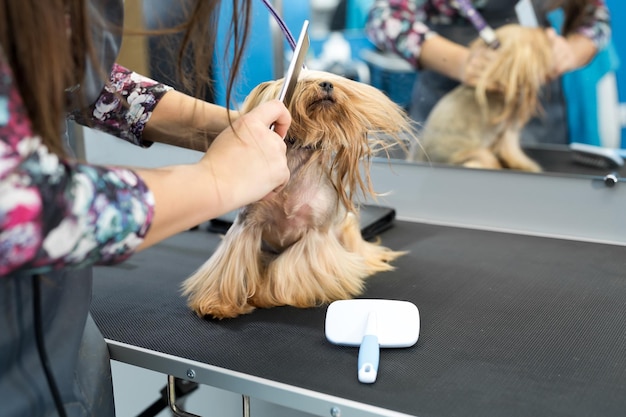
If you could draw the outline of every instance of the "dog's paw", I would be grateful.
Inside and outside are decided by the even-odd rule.
[[[253,311],[255,307],[248,304],[243,306],[223,305],[202,305],[189,303],[189,307],[200,317],[207,317],[215,319],[220,319],[234,318],[240,315],[247,314]]]
[[[543,171],[540,165],[533,161],[529,159],[527,161],[519,162],[515,164],[511,164],[510,168],[513,169],[528,172],[539,173]]]

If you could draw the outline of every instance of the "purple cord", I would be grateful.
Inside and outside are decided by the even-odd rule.
[[[491,48],[496,49],[500,46],[500,44],[495,35],[495,33],[491,27],[487,23],[479,12],[475,9],[470,0],[456,0],[460,13],[469,20],[479,33],[479,35]]]
[[[285,36],[292,50],[295,50],[296,46],[296,42],[284,21],[268,0],[262,0],[265,5],[268,9],[270,13],[274,18],[281,30]]]

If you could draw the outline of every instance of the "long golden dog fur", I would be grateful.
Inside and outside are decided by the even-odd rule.
[[[509,24],[496,29],[496,34],[501,44],[496,54],[497,58],[489,63],[474,87],[461,85],[444,96],[431,111],[420,133],[420,145],[412,147],[408,160],[453,164],[474,168],[495,169],[506,168],[534,172],[541,171],[541,167],[524,153],[520,144],[520,132],[532,116],[542,114],[539,99],[540,89],[548,79],[553,66],[551,46],[544,29],[524,27],[516,24]],[[470,46],[470,52],[487,47],[483,40],[477,39]]]
[[[403,253],[362,239],[359,222],[359,203],[369,197],[376,197],[369,174],[371,158],[391,145],[399,144],[415,129],[404,111],[376,88],[326,72],[302,70],[290,108],[292,123],[287,138],[287,159],[291,174],[289,182],[276,196],[248,205],[240,210],[236,219],[211,257],[183,283],[183,294],[187,296],[188,304],[198,315],[219,318],[232,318],[255,309],[286,305],[305,308],[359,295],[364,289],[364,279],[376,273],[393,269],[391,262]],[[243,114],[263,102],[278,97],[283,80],[261,83],[247,97],[242,108]]]

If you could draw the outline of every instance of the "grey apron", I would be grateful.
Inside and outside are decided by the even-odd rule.
[[[541,103],[545,114],[532,118],[522,133],[522,142],[526,144],[546,143],[561,144],[569,144],[567,125],[566,106],[562,91],[560,79],[556,79],[545,86],[541,93]],[[458,85],[457,82],[431,70],[420,70],[413,90],[411,106],[409,110],[412,118],[422,124],[438,100]],[[475,4],[486,3],[477,9],[488,23],[495,28],[508,23],[517,23],[514,7],[518,0],[492,0],[484,2],[474,2]],[[465,18],[457,18],[452,24],[444,24],[428,23],[431,28],[442,36],[462,45],[467,45],[477,37],[477,31]],[[539,20],[545,20],[543,13],[539,13]],[[540,6],[536,6],[536,10],[542,10]]]
[[[92,286],[92,269],[58,271],[46,274],[40,279],[41,309],[42,315],[41,328],[47,357],[66,412],[71,417],[111,417],[115,415],[109,353],[104,339],[89,314]],[[33,291],[33,278],[31,274],[14,274],[0,278],[0,417],[53,417],[58,415],[36,345]],[[73,103],[92,103],[98,97],[103,85],[102,73],[108,73],[116,58],[121,44],[121,32],[104,30],[102,22],[109,22],[121,29],[123,21],[123,0],[91,0],[88,6],[93,32],[95,52],[102,68],[98,69],[89,64],[84,82],[71,93],[81,95]]]
[[[88,314],[92,287],[91,269],[70,272],[57,272],[43,276],[40,280],[41,307],[42,315],[41,326],[46,353],[67,414],[72,417],[84,417],[88,416],[109,417],[115,416],[109,356],[107,347],[101,334]],[[38,353],[35,336],[33,286],[31,275],[16,274],[0,278],[0,413],[2,417],[47,417],[58,416]]]

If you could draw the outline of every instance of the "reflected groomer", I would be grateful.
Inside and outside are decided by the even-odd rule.
[[[431,110],[440,98],[461,83],[471,83],[483,66],[479,58],[471,57],[467,44],[478,36],[476,30],[466,18],[459,13],[454,0],[375,0],[368,18],[367,27],[368,36],[381,49],[395,52],[409,62],[419,73],[414,88],[410,110],[412,118],[420,123],[425,121]],[[541,24],[549,28],[547,14],[559,8],[563,9],[565,18],[560,32],[563,36],[553,34],[553,53],[556,64],[553,80],[544,87],[540,101],[545,113],[530,120],[522,134],[522,142],[526,144],[546,143],[569,144],[567,125],[566,103],[563,96],[560,80],[560,75],[586,65],[609,41],[611,33],[609,12],[603,0],[534,0],[534,6]],[[516,23],[515,5],[518,0],[479,0],[472,3],[490,25],[496,28],[508,23]]]

